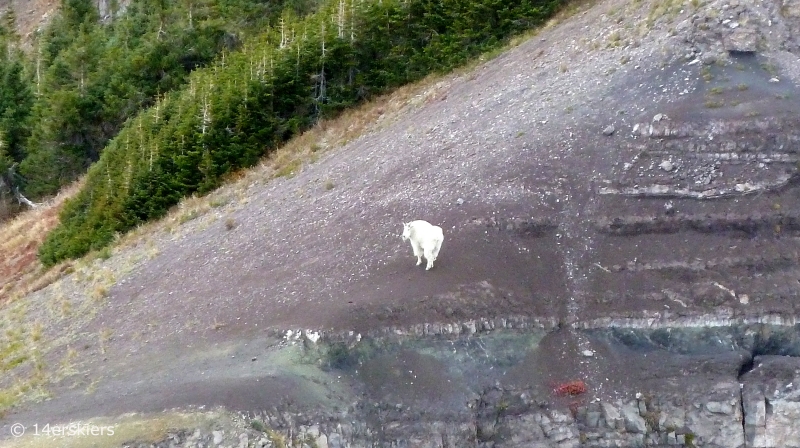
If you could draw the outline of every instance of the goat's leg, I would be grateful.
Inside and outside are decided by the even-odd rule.
[[[426,270],[430,270],[433,266],[434,262],[436,258],[432,251],[431,250],[427,250],[424,255],[427,261],[427,263]]]
[[[414,255],[417,257],[417,261],[416,265],[419,266],[422,262],[423,250],[421,246],[417,243],[416,242],[412,242],[412,247]]]

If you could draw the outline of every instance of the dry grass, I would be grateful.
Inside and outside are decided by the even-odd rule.
[[[109,328],[105,327],[99,332],[98,337],[101,354],[105,354],[106,352],[108,343],[112,340],[113,336],[113,331]]]
[[[51,435],[43,434],[35,435],[35,428],[26,428],[25,435],[16,439],[6,441],[2,446],[6,448],[50,448],[56,446],[64,448],[95,448],[118,447],[129,442],[136,442],[146,444],[156,443],[165,439],[170,434],[182,428],[198,428],[207,434],[222,424],[228,427],[234,426],[231,416],[221,411],[201,413],[166,413],[155,416],[146,416],[131,414],[112,419],[107,418],[76,422],[74,424],[91,425],[87,428],[96,427],[98,431],[103,430],[103,435],[90,435],[86,429],[84,435],[63,436],[59,437]],[[69,424],[64,424],[65,431],[69,430]],[[77,426],[73,426],[73,431],[77,431]]]
[[[24,297],[49,285],[72,271],[72,261],[46,270],[38,260],[37,253],[48,232],[58,224],[58,215],[66,200],[78,192],[83,183],[77,182],[37,209],[27,211],[0,225],[0,253],[4,254],[0,261],[0,308],[0,370],[2,381],[0,385],[0,415],[24,398],[28,400],[46,397],[47,373],[40,347],[48,342],[46,337],[47,323],[28,319],[29,309]],[[69,308],[69,302],[64,302],[64,307]]]
[[[38,208],[24,212],[11,220],[0,225],[0,253],[4,254],[0,261],[0,303],[5,302],[13,298],[24,296],[46,286],[62,276],[70,268],[68,263],[46,270],[38,260],[37,253],[48,232],[58,224],[58,216],[65,200],[75,195],[83,184],[79,181],[64,190],[57,196],[46,204]]]
[[[0,390],[0,417],[8,409],[17,403],[23,397],[34,399],[45,394],[44,389],[47,383],[44,363],[40,351],[37,347],[43,342],[45,327],[38,321],[31,322],[27,321],[27,307],[20,301],[7,304],[0,316],[0,359],[0,376],[2,383]]]

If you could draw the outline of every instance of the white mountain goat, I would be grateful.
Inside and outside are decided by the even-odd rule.
[[[410,240],[414,256],[417,256],[417,265],[421,265],[423,256],[427,259],[426,271],[431,269],[439,253],[443,240],[443,232],[441,227],[433,225],[423,220],[417,220],[403,224],[404,228],[402,236],[403,240]]]

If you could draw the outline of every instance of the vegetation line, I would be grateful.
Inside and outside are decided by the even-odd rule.
[[[371,97],[436,72],[445,72],[488,50],[499,47],[504,40],[549,18],[557,9],[561,0],[524,1],[428,2],[420,0],[330,0],[320,5],[317,12],[301,19],[287,11],[275,27],[243,43],[242,50],[223,54],[212,66],[192,72],[184,89],[159,96],[152,106],[128,121],[88,172],[85,186],[77,197],[67,203],[61,215],[61,224],[48,237],[38,254],[43,264],[50,265],[106,246],[120,233],[163,215],[185,195],[206,193],[219,186],[225,175],[240,168],[254,165],[261,157],[322,118],[332,116]]]

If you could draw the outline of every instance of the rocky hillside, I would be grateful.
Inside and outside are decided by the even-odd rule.
[[[56,0],[0,0],[0,10],[4,14],[8,11],[12,11],[16,20],[18,34],[26,45],[32,44],[33,35],[36,31],[41,29],[47,23],[59,6],[60,2]]]
[[[18,34],[21,38],[24,49],[30,49],[34,43],[35,33],[44,29],[44,27],[50,20],[59,7],[61,2],[58,0],[0,0],[0,14],[4,14],[8,11],[12,11],[14,15]],[[100,13],[101,18],[107,21],[110,17],[110,0],[97,0],[96,4]],[[116,0],[116,2],[123,10],[129,2],[128,0]]]
[[[124,446],[354,446],[609,447],[638,446],[799,447],[800,396],[795,392],[800,359],[799,294],[800,202],[798,171],[800,140],[800,4],[797,0],[665,2],[606,0],[577,13],[476,69],[421,89],[402,115],[380,119],[371,131],[271,182],[266,168],[219,192],[207,216],[187,212],[174,233],[161,232],[96,264],[93,272],[81,269],[26,299],[29,322],[47,322],[48,362],[64,362],[62,353],[73,351],[46,404],[25,405],[3,419],[4,437],[13,422],[32,424],[180,408],[220,406],[245,417],[204,427],[180,424],[163,439],[131,435]],[[434,270],[416,267],[408,244],[400,241],[401,222],[422,218],[444,227],[445,241]]]

